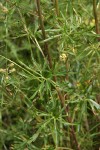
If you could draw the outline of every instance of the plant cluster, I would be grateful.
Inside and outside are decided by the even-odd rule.
[[[100,21],[99,17],[100,11],[100,2],[95,0],[73,0],[27,0],[23,1],[17,0],[1,0],[0,5],[0,149],[3,150],[67,150],[99,150],[100,144],[100,68],[100,34],[99,30]]]

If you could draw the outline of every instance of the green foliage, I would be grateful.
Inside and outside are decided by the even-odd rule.
[[[71,127],[73,127],[75,131],[75,135],[81,150],[94,150],[99,149],[100,145],[100,127],[99,129],[100,121],[100,55],[100,42],[97,40],[100,36],[95,33],[95,25],[91,1],[81,0],[76,1],[66,0],[58,0],[59,12],[60,12],[58,17],[56,13],[56,7],[52,0],[51,1],[41,0],[42,17],[45,29],[46,39],[43,38],[36,3],[36,1],[27,0],[25,1],[15,0],[5,1],[1,0],[0,7],[0,140],[0,150],[41,150],[39,149],[49,150],[78,149],[71,132]],[[44,54],[44,44],[47,43],[52,63],[52,68],[50,68],[48,61]],[[59,96],[58,87],[65,100],[65,106],[62,106],[60,97]],[[71,118],[71,121],[66,120],[67,117]],[[54,80],[55,76],[57,80]],[[67,107],[68,109],[66,114]]]

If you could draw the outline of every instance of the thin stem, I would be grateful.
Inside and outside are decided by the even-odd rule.
[[[96,33],[99,34],[99,26],[97,13],[96,0],[93,0],[93,9],[95,21],[96,29]],[[100,40],[100,39],[99,38],[99,40]]]
[[[42,17],[42,13],[40,5],[40,0],[36,0],[37,5],[38,13],[40,24],[41,29],[42,31],[43,39],[46,40],[46,35],[43,21]],[[49,51],[48,44],[46,41],[44,44],[44,54],[46,58],[47,56],[50,68],[52,68],[52,61]]]
[[[58,0],[55,0],[55,6],[57,18],[59,15],[59,11]]]
[[[59,16],[59,9],[58,0],[51,0],[52,5],[55,7],[55,13],[58,18]]]
[[[69,111],[67,107],[65,108],[65,103],[65,99],[59,88],[56,88],[56,90],[57,92],[62,105],[65,109],[65,112],[67,115]],[[70,127],[71,131],[72,136],[73,134],[74,141],[77,147],[77,150],[81,150],[80,147],[80,145],[79,145],[76,137],[75,130],[73,126],[73,125]],[[67,121],[70,123],[72,123],[72,121],[70,117],[68,115],[66,118],[66,122]],[[54,79],[55,83],[57,79],[55,76]]]

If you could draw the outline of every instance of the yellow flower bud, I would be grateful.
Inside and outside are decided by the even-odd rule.
[[[67,55],[64,53],[63,52],[60,56],[60,61],[65,62],[67,58]]]

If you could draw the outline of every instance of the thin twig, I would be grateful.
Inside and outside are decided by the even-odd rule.
[[[43,21],[41,8],[40,5],[40,0],[36,0],[37,5],[38,13],[40,23],[41,31],[42,29],[43,40],[46,40],[46,35]],[[45,57],[47,57],[49,64],[50,68],[52,68],[52,61],[49,51],[48,44],[46,41],[44,44],[44,53]]]
[[[58,0],[51,0],[52,5],[54,5],[55,9],[56,16],[58,17],[59,15],[59,9]]]
[[[66,106],[65,108],[65,99],[59,88],[57,86],[56,90],[57,92],[62,105],[65,109],[65,113],[68,114],[69,111],[68,110]],[[80,147],[80,145],[79,145],[76,137],[75,130],[73,126],[73,125],[70,127],[71,131],[72,136],[73,134],[74,141],[77,147],[77,150],[81,150]],[[67,121],[70,123],[72,123],[72,121],[70,117],[68,115],[66,118],[66,122]],[[54,75],[54,81],[57,82],[57,79]]]
[[[99,24],[98,20],[97,11],[96,0],[93,0],[93,11],[95,20],[96,32],[98,34],[100,34],[99,29]],[[100,38],[99,39],[100,41]]]
[[[55,0],[55,4],[56,14],[58,18],[59,16],[59,11],[58,0]]]

